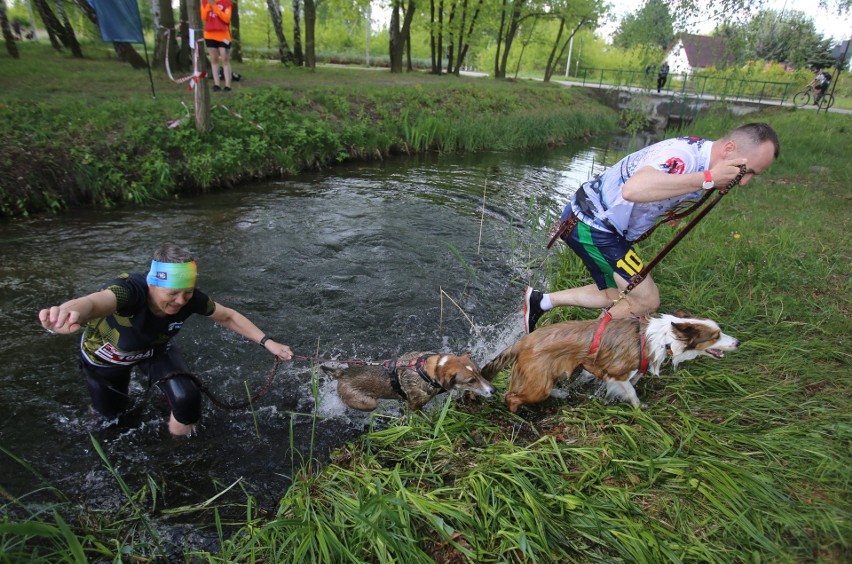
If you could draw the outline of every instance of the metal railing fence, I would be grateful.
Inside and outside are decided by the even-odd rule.
[[[666,83],[661,90],[671,94],[707,96],[718,98],[755,101],[759,103],[776,102],[780,105],[790,99],[800,85],[785,82],[752,80],[704,75],[700,73],[669,73]],[[597,84],[601,89],[605,86],[618,87],[630,87],[651,90],[657,90],[657,72],[647,73],[641,70],[590,68],[584,68],[579,71],[577,78],[582,80],[583,85]]]

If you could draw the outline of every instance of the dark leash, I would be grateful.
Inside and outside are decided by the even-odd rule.
[[[615,301],[603,311],[607,311],[622,299],[645,279],[653,268],[697,225],[728,192],[742,180],[748,168],[744,165],[740,165],[740,172],[727,186],[718,189],[716,197],[704,206],[657,254],[654,258],[629,280],[628,284]],[[631,243],[634,244],[648,238],[661,224],[682,219],[690,215],[704,205],[715,190],[711,189],[706,192],[699,201],[682,212],[676,213],[670,212],[666,216],[638,238]],[[566,240],[579,223],[579,218],[572,213],[558,225],[547,245],[548,251],[560,239]]]
[[[170,379],[181,377],[191,380],[199,389],[203,393],[217,406],[226,410],[240,410],[250,406],[260,399],[269,389],[282,362],[280,359],[276,358],[272,368],[263,387],[247,401],[236,403],[228,403],[216,396],[201,380],[197,375],[189,372],[174,372],[166,375],[160,378],[150,386],[157,385]]]

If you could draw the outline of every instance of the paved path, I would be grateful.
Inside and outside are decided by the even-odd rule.
[[[792,108],[794,105],[791,100],[783,102],[776,100],[760,100],[743,97],[731,98],[736,101],[752,103],[768,107],[779,106]],[[553,82],[561,85],[600,89],[613,89],[614,85],[587,82],[564,80],[554,80]],[[655,96],[668,97],[679,94],[671,90],[664,90],[658,94],[652,89],[630,86],[619,86],[618,88],[629,92],[650,94]],[[696,97],[702,100],[711,101],[723,98],[713,94],[706,94],[684,93],[690,97]],[[833,107],[827,111],[834,113],[852,114],[852,110]],[[817,106],[809,105],[799,108],[803,110],[816,110]]]

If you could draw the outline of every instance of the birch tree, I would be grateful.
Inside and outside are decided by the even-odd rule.
[[[283,31],[283,21],[280,0],[267,0],[267,4],[270,15],[272,26],[276,34],[278,41],[279,60],[283,63],[293,62],[294,58],[293,52],[290,49]]]

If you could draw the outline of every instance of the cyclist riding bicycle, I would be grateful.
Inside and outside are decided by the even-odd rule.
[[[809,85],[817,91],[817,93],[814,98],[814,104],[818,105],[820,101],[827,91],[829,87],[832,76],[826,71],[822,71],[821,68]]]

